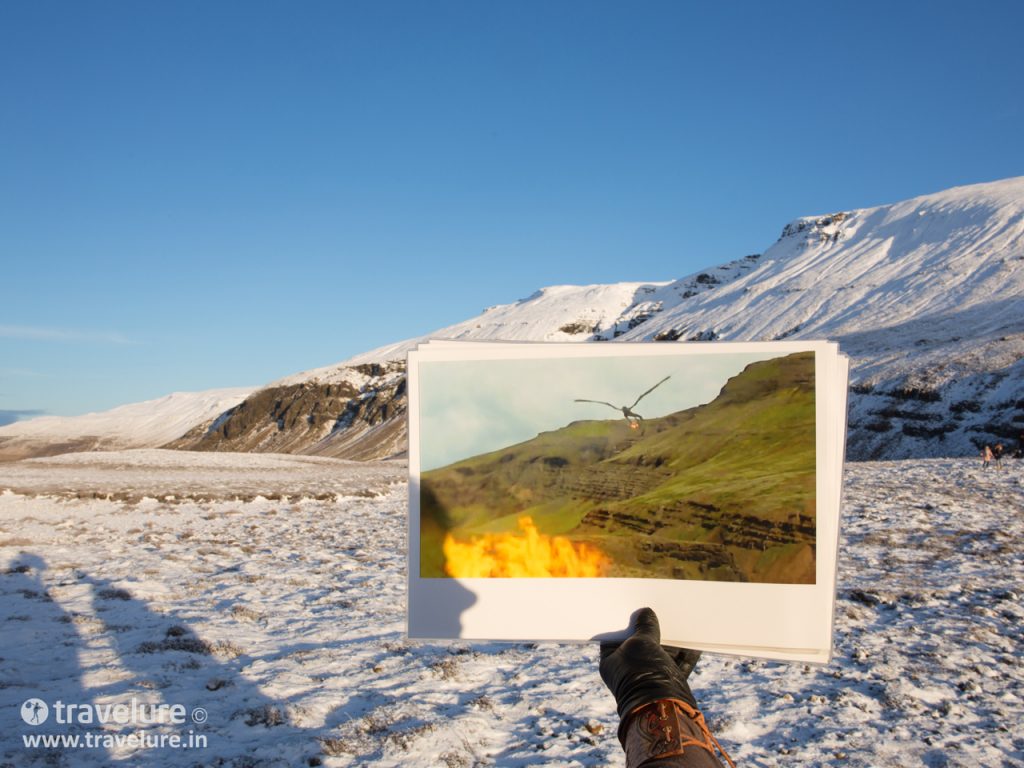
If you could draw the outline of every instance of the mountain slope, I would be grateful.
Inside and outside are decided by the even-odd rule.
[[[388,457],[405,451],[404,416],[406,409],[404,363],[358,364],[345,368],[328,382],[312,380],[275,384],[260,390],[225,412],[214,423],[200,424],[164,447],[207,451],[296,453],[362,460]]]
[[[76,451],[153,447],[177,438],[196,424],[211,422],[253,392],[253,388],[231,388],[188,393],[178,392],[157,399],[117,407],[107,411],[72,417],[45,416],[0,427],[0,460],[13,460],[33,456],[51,455]]]
[[[785,226],[779,239],[762,255],[751,255],[673,282],[550,287],[516,303],[490,308],[477,317],[427,335],[371,351],[338,365],[296,375],[290,380],[333,380],[352,364],[397,359],[426,338],[505,339],[544,341],[694,341],[826,338],[838,341],[853,363],[848,455],[853,459],[969,455],[985,443],[1001,442],[1014,448],[1024,426],[1024,177],[956,188],[889,205],[798,219]]]
[[[771,338],[812,334],[838,338],[856,336],[866,331],[905,328],[930,317],[944,318],[977,308],[991,309],[1021,300],[1024,251],[1024,182],[1023,178],[950,190],[891,205],[821,217],[802,218],[786,226],[780,239],[758,260],[758,267],[739,279],[679,305],[659,318],[660,329],[671,329],[683,335],[708,331],[718,338]],[[974,332],[989,335],[1018,326],[1019,320],[994,312],[985,320],[974,324]],[[639,332],[630,338],[643,338],[652,334]]]
[[[628,341],[664,338],[763,339],[826,337],[838,341],[853,362],[849,452],[855,458],[956,455],[972,452],[985,442],[1014,444],[1024,428],[1024,204],[1024,178],[949,190],[892,205],[792,222],[751,272],[677,305],[624,337]]]

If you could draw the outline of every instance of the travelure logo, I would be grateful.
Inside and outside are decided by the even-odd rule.
[[[52,708],[54,722],[60,724],[102,725],[111,724],[121,725],[184,724],[188,719],[188,708],[182,704],[154,703],[140,702],[133,698],[129,702],[112,704],[68,703],[58,700],[51,705],[38,698],[30,698],[21,705],[21,717],[27,725],[38,726],[49,720]],[[207,711],[201,707],[195,707],[191,714],[191,720],[199,725],[207,720]]]
[[[21,707],[21,716],[25,723],[31,725],[40,725],[46,722],[49,716],[49,707],[47,703],[37,698],[30,698],[23,703]]]

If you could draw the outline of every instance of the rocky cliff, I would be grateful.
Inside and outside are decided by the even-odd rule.
[[[330,384],[315,380],[272,386],[258,391],[211,421],[198,425],[164,447],[200,451],[222,451],[294,453],[360,460],[381,459],[402,455],[406,451],[405,420],[407,401],[404,363],[395,362],[386,364],[363,364],[350,367],[346,376]]]

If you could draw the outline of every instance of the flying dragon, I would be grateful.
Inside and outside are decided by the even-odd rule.
[[[667,376],[640,395],[632,405],[628,406],[617,406],[605,401],[600,401],[585,399],[575,399],[574,402],[586,402],[606,405],[616,410],[620,410],[627,421],[631,429],[638,429],[643,420],[642,416],[633,410],[641,400],[670,378],[672,376]]]

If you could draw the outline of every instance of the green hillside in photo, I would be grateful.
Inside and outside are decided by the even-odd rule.
[[[709,403],[643,422],[642,428],[632,429],[625,419],[578,421],[523,442],[421,474],[421,576],[438,578],[446,574],[443,542],[447,534],[462,542],[488,534],[517,533],[521,517],[530,516],[540,533],[601,550],[610,562],[603,576],[691,579],[783,583],[815,582],[816,483],[814,353],[804,352],[751,364],[725,384],[718,396]]]

